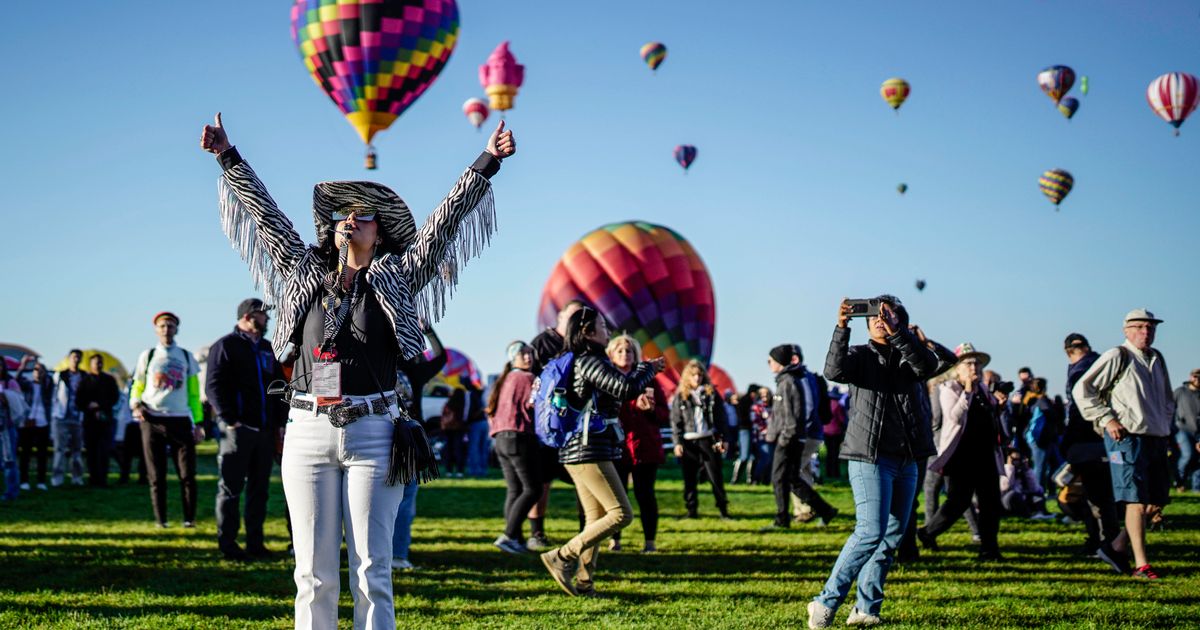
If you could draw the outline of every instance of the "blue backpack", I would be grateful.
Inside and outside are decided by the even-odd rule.
[[[549,361],[544,368],[535,383],[533,398],[535,413],[535,431],[539,441],[547,446],[558,449],[562,447],[573,433],[577,432],[580,417],[586,414],[590,417],[595,400],[594,395],[582,411],[571,408],[567,402],[567,391],[571,384],[574,354],[567,352]]]

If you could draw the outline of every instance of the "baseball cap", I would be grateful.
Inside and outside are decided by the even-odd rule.
[[[1068,334],[1064,341],[1064,348],[1078,347],[1085,346],[1090,347],[1090,344],[1084,335],[1075,332]]]
[[[260,312],[265,313],[273,308],[265,304],[262,300],[255,298],[249,298],[242,301],[239,305],[237,311],[237,317],[240,319],[251,313]]]
[[[1125,317],[1123,322],[1126,324],[1136,321],[1146,321],[1157,324],[1164,321],[1155,317],[1154,313],[1143,308],[1132,309]]]

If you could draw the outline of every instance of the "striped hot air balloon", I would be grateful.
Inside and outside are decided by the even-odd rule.
[[[1037,76],[1038,83],[1041,88],[1056,104],[1069,92],[1075,81],[1075,73],[1069,66],[1056,65],[1044,69]]]
[[[1056,212],[1061,202],[1073,188],[1074,179],[1070,173],[1062,169],[1052,169],[1043,173],[1039,180],[1039,185],[1042,192],[1056,207]]]
[[[579,299],[596,307],[612,325],[612,330],[627,332],[640,342],[645,358],[666,357],[666,366],[658,381],[668,392],[673,390],[681,372],[689,360],[698,359],[708,365],[712,356],[715,327],[715,300],[711,279],[703,262],[687,240],[670,228],[640,221],[609,224],[591,232],[569,247],[552,270],[543,290],[538,313],[540,327],[554,327],[559,310],[572,300]]]
[[[1154,113],[1174,127],[1176,137],[1180,133],[1179,128],[1190,114],[1198,107],[1198,86],[1196,77],[1186,73],[1176,72],[1162,75],[1153,81],[1147,89],[1147,100]]]
[[[640,55],[643,61],[654,71],[662,64],[667,55],[667,49],[661,42],[651,42],[644,45],[640,51]]]
[[[880,92],[882,97],[896,112],[909,96],[911,89],[909,83],[901,78],[890,78],[883,82]]]

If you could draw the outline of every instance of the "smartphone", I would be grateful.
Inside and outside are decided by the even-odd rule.
[[[851,307],[850,317],[874,317],[879,315],[881,300],[878,298],[871,298],[867,299],[853,299],[847,300],[847,304]]]

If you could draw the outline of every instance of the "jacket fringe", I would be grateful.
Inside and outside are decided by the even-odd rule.
[[[254,218],[237,197],[232,189],[221,176],[218,181],[220,219],[222,230],[242,259],[249,266],[254,288],[262,288],[266,302],[273,305],[278,304],[282,294],[283,280],[268,254],[266,246],[258,236]]]
[[[415,295],[415,307],[418,315],[426,322],[438,322],[445,313],[447,302],[453,295],[459,279],[459,272],[472,259],[478,257],[489,244],[497,226],[497,215],[492,191],[490,186],[477,203],[460,222],[457,231],[448,244],[441,260],[438,264],[439,272]]]

